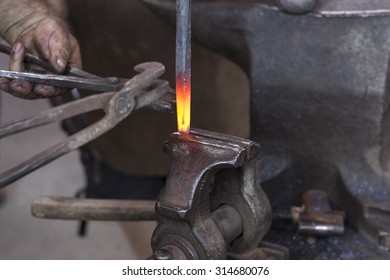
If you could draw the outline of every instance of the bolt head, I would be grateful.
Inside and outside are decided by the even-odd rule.
[[[117,110],[119,114],[126,114],[131,112],[134,108],[134,102],[125,97],[122,97],[118,99],[116,105],[116,110]]]

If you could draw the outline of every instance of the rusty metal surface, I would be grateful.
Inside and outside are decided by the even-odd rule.
[[[251,139],[261,144],[263,149],[263,164],[268,171],[262,185],[274,208],[282,208],[298,204],[300,195],[312,186],[326,191],[332,204],[338,209],[346,211],[348,223],[352,224],[359,232],[380,247],[390,249],[390,194],[389,165],[390,153],[388,59],[390,47],[390,24],[389,1],[319,1],[312,13],[297,15],[286,14],[268,3],[272,1],[237,1],[219,0],[197,1],[192,2],[193,16],[192,31],[195,38],[206,46],[237,63],[248,75],[251,85]],[[145,0],[154,12],[172,22],[174,18],[174,1]]]
[[[302,196],[302,202],[301,206],[292,206],[290,210],[282,209],[273,209],[273,221],[284,221],[294,223],[298,225],[297,232],[301,234],[320,236],[343,235],[345,227],[344,223],[345,215],[344,211],[336,211],[331,209],[327,193],[321,190],[312,189],[305,192]]]
[[[85,220],[138,221],[155,220],[157,219],[155,211],[155,201],[151,200],[125,200],[103,199],[89,199],[77,198],[55,197],[39,197],[33,201],[31,211],[33,216],[38,218],[51,219],[80,220]]]
[[[100,94],[91,96],[69,103],[54,108],[43,112],[34,117],[16,121],[0,126],[0,138],[17,133],[25,130],[68,118],[83,113],[99,109],[106,113],[103,118],[57,144],[40,153],[15,167],[0,174],[0,188],[4,187],[12,182],[61,156],[72,151],[89,142],[95,139],[114,127],[129,115],[133,111],[146,106],[157,100],[170,90],[168,82],[162,80],[158,80],[158,77],[163,74],[165,69],[162,64],[153,62],[136,65],[135,70],[140,73],[129,80],[120,91]],[[167,108],[164,101],[165,110]]]
[[[270,205],[259,184],[259,148],[257,144],[246,139],[198,130],[191,130],[189,135],[174,133],[165,144],[165,148],[171,159],[171,166],[166,185],[156,204],[156,211],[161,219],[153,235],[152,242],[153,250],[157,251],[161,249],[167,250],[173,255],[184,256],[188,259],[223,259],[227,257],[227,252],[242,253],[256,248],[267,231],[271,221]],[[224,204],[234,208],[243,219],[232,219],[230,227],[226,227],[224,219],[218,219],[216,223],[213,218],[221,216],[217,212],[222,211],[222,217],[226,215]],[[240,227],[242,232],[238,233]]]

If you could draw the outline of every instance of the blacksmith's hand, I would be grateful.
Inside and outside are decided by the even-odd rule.
[[[45,0],[0,0],[0,35],[13,46],[10,57],[9,70],[13,71],[28,72],[43,72],[43,70],[30,65],[26,65],[23,61],[25,52],[27,52],[48,60],[56,73],[62,73],[67,65],[81,68],[81,57],[78,43],[71,33],[66,22],[49,6]],[[49,97],[63,94],[68,90],[61,88],[53,88],[55,87],[39,84],[32,84],[24,80],[16,79],[11,81],[5,78],[0,78],[0,89],[11,93],[16,96],[27,99]]]

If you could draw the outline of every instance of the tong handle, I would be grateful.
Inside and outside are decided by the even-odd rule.
[[[31,208],[33,216],[38,218],[51,219],[78,220],[106,220],[145,221],[150,221],[157,220],[157,216],[155,210],[155,200],[124,200],[102,199],[80,198],[56,197],[46,197],[40,197],[34,200]]]
[[[33,55],[29,53],[25,53],[24,60],[25,63],[32,64],[40,67],[48,71],[53,73],[57,73],[57,72],[54,68],[48,61],[37,56]],[[71,76],[95,79],[101,78],[101,77],[71,66],[67,66],[63,74]],[[0,52],[10,55],[12,50],[13,49],[9,46],[2,44],[0,44]]]

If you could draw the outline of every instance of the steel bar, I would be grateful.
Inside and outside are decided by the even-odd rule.
[[[151,200],[122,200],[100,199],[73,198],[59,197],[41,197],[34,200],[32,206],[32,215],[38,218],[51,219],[80,220],[108,220],[113,221],[117,220],[126,221],[139,221],[158,220],[155,211],[155,201]]]
[[[179,132],[185,133],[189,133],[190,125],[191,92],[191,0],[177,0],[176,9],[176,88],[177,110],[177,120]]]

